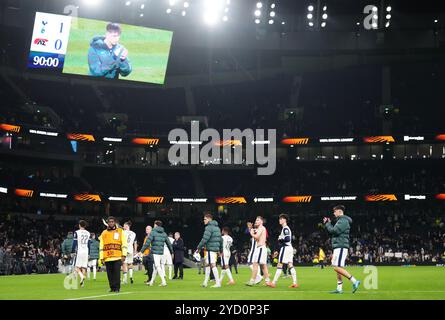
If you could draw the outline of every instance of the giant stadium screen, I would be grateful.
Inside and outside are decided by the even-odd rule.
[[[110,79],[118,79],[159,84],[164,84],[165,80],[169,56],[173,35],[172,31],[148,28],[111,22],[61,15],[37,12],[35,18],[34,26],[28,62],[28,68],[49,69],[64,73]]]

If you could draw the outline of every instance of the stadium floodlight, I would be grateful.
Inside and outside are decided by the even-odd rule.
[[[186,12],[184,9],[181,13],[182,16],[186,16]]]
[[[270,12],[270,17],[275,17],[276,13],[273,11]]]
[[[125,5],[128,6],[132,5],[131,4],[131,1],[126,1]]]
[[[313,5],[309,5],[308,7],[308,11],[312,12],[314,10],[314,6]]]
[[[261,22],[260,19],[255,19],[255,23],[258,24]]]
[[[258,2],[256,5],[257,8],[260,9],[264,6],[263,5],[262,2]]]
[[[223,21],[226,22],[228,21],[228,17],[227,16],[223,16]]]
[[[373,12],[377,12],[378,10],[378,9],[375,5],[372,9]]]
[[[276,5],[274,4],[276,3],[272,3],[271,5],[271,9],[274,9]]]
[[[285,21],[282,21],[281,24],[284,25],[285,25]]]
[[[326,27],[326,23],[324,20],[321,24],[322,29],[323,28]]]
[[[438,19],[436,19],[435,18],[434,23],[438,23]]]
[[[140,8],[143,10],[145,8],[145,4],[141,4]]]
[[[323,11],[327,11],[327,7],[326,5],[323,7]]]
[[[176,4],[176,0],[169,0],[169,4],[170,6],[174,6]]]
[[[311,27],[315,26],[313,25],[315,24],[311,21],[309,21],[308,25]]]
[[[389,19],[387,20],[391,19],[391,14],[387,14],[386,17],[386,19]]]
[[[390,25],[390,21],[387,21],[385,25],[385,26],[387,29]]]
[[[378,15],[374,14],[376,15],[373,15],[373,19],[376,20],[378,19]]]
[[[274,24],[274,20],[272,19],[271,19],[267,22],[270,24]]]
[[[313,18],[313,14],[312,13],[308,13],[310,14],[307,14],[307,19],[309,19],[309,20]]]
[[[325,12],[322,16],[322,17],[325,21],[328,17],[328,16]]]
[[[141,12],[140,17],[143,17],[145,15],[142,13]]]
[[[372,22],[372,26],[374,29],[378,28],[378,24],[374,22],[373,24]]]
[[[386,10],[387,12],[391,12],[392,8],[391,6],[387,6]]]
[[[259,10],[255,10],[254,15],[257,17],[261,16],[261,11]]]
[[[185,7],[183,8],[188,8],[189,6],[189,2],[185,1],[183,5]]]
[[[166,11],[167,14],[170,14],[172,11],[171,7],[170,9],[169,7]]]
[[[86,5],[92,6],[96,6],[100,4],[103,1],[101,0],[83,0],[83,3]]]
[[[215,25],[221,18],[221,14],[223,10],[225,2],[227,1],[223,0],[205,0],[204,22],[209,25]]]

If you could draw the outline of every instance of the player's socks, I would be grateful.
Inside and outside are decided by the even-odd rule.
[[[257,274],[255,281],[254,279],[254,284],[257,284],[261,282],[263,278],[261,275]]]
[[[87,269],[87,279],[90,280],[90,275],[91,271],[89,266]]]
[[[133,268],[130,268],[129,271],[129,276],[132,281],[133,278]]]
[[[218,269],[216,266],[212,268],[212,270],[215,280],[215,284],[216,286],[220,286],[220,282],[221,283],[219,278]]]
[[[156,266],[153,270],[151,281],[148,283],[151,283],[152,286],[154,282],[158,272],[157,273],[157,269]]]
[[[168,265],[169,278],[171,281],[172,277],[172,268],[173,270],[172,265]]]
[[[274,278],[273,283],[275,283],[276,284],[282,272],[282,269],[281,268],[277,268]]]
[[[96,274],[97,270],[96,266],[93,266],[93,279],[96,280]]]
[[[220,281],[222,282],[224,278],[226,273],[226,269],[222,269],[221,274]]]
[[[293,266],[290,270],[290,271],[292,278],[293,284],[297,284],[297,278],[296,271]]]
[[[343,281],[342,283],[342,281],[338,281],[337,284],[337,291],[341,291],[339,292],[343,291],[342,288]]]
[[[203,284],[205,286],[207,286],[208,281],[210,277],[210,267],[208,266],[206,267],[205,268],[205,278]]]
[[[126,283],[127,283],[127,272],[124,272],[123,275],[123,281],[121,282]]]
[[[357,281],[352,275],[349,279],[354,285]]]
[[[228,283],[232,283],[234,281],[233,278],[230,268],[229,269],[225,269],[226,272],[228,276],[230,282]],[[222,283],[222,279],[221,277],[221,281]]]
[[[162,268],[160,268],[160,270],[158,272],[160,276],[161,280],[161,286],[165,286],[166,285],[165,274],[165,270]]]

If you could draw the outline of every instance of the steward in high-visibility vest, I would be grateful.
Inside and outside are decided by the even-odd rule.
[[[107,221],[108,225],[106,230],[103,231],[100,237],[100,245],[99,250],[101,263],[105,263],[110,288],[110,292],[120,292],[120,272],[122,264],[127,255],[127,240],[122,228],[117,228],[115,218],[110,216]]]

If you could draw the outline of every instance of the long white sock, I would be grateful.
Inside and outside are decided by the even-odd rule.
[[[226,269],[222,269],[221,273],[221,277],[220,278],[221,282],[222,282],[226,273]]]
[[[127,272],[124,272],[123,275],[123,281],[126,282],[127,280]]]
[[[281,268],[277,268],[273,281],[273,283],[277,283],[278,280],[282,272],[282,269]]]
[[[290,271],[292,278],[293,284],[297,284],[297,278],[296,271],[293,266],[290,270]]]
[[[205,275],[204,284],[207,284],[210,277],[210,266],[206,266],[205,269]]]
[[[220,285],[221,282],[220,281],[218,272],[218,268],[216,266],[212,268],[213,274],[215,278],[215,281],[216,285]]]
[[[173,270],[172,265],[168,265],[168,269],[169,277],[170,281],[172,278],[172,268]]]
[[[88,267],[87,270],[87,279],[90,279],[90,275],[91,271],[90,272],[90,267]]]
[[[97,268],[94,264],[93,269],[93,279],[96,279],[96,276]]]
[[[355,284],[357,280],[352,276],[351,277],[349,280],[354,284]]]
[[[160,267],[158,271],[159,274],[161,278],[161,283],[164,284],[166,283],[165,276],[165,272],[164,268]]]
[[[133,279],[133,268],[130,268],[129,271],[129,275],[130,279]]]
[[[155,280],[157,273],[158,273],[157,270],[156,265],[153,269],[152,277],[151,278],[150,283],[153,284]]]
[[[337,284],[337,289],[338,291],[342,291],[342,286],[343,282],[342,281],[338,281]]]
[[[233,281],[233,278],[230,268],[226,269],[225,270],[225,271],[227,274],[230,281]],[[222,282],[222,279],[221,280]]]

